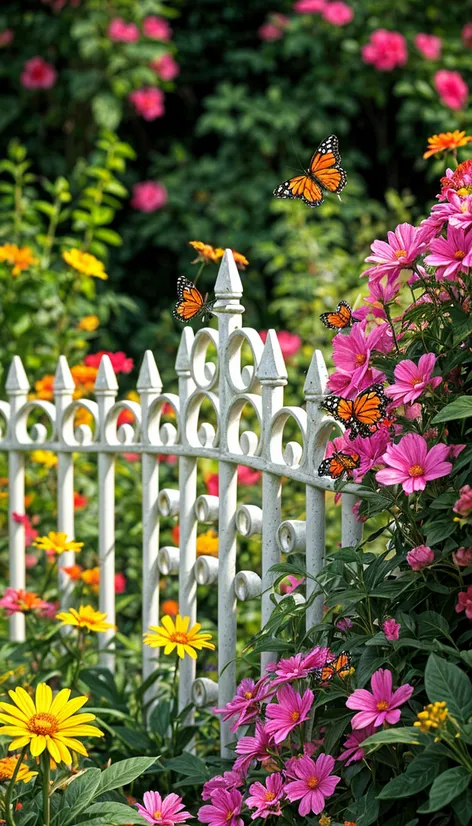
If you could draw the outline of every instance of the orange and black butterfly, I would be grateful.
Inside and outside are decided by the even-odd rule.
[[[334,395],[329,395],[320,403],[320,407],[332,415],[334,419],[345,426],[350,432],[350,440],[354,439],[358,435],[366,438],[371,436],[377,429],[379,424],[385,416],[388,401],[385,395],[381,384],[374,384],[363,391],[353,400]]]
[[[338,303],[337,310],[323,313],[319,316],[321,320],[326,327],[333,330],[341,330],[350,326],[357,320],[353,318],[350,305],[346,301],[342,300]]]
[[[312,157],[308,168],[303,174],[294,177],[277,186],[273,193],[276,197],[286,199],[300,199],[310,207],[316,207],[321,205],[324,199],[323,190],[339,194],[344,188],[347,182],[347,175],[340,165],[341,161],[338,139],[335,135],[331,135],[319,145]]]
[[[348,675],[351,667],[351,659],[350,654],[344,651],[332,658],[319,672],[319,678],[321,682],[327,682],[335,676],[339,676],[342,680]]]
[[[352,471],[360,467],[360,458],[359,454],[349,454],[342,452],[335,452],[332,456],[323,460],[319,466],[318,471],[318,476],[328,476],[334,480],[338,480],[344,477],[348,478],[352,478]]]
[[[208,293],[203,297],[201,293],[195,285],[184,276],[179,276],[177,280],[177,292],[178,300],[174,308],[173,313],[174,317],[180,321],[186,323],[195,318],[202,316],[202,319],[207,318],[212,318],[212,308],[215,301],[207,302]]]

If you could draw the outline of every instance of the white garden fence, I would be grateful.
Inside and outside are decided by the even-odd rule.
[[[182,662],[179,701],[182,708],[193,698],[197,705],[223,705],[234,695],[236,674],[235,657],[238,602],[261,598],[263,624],[271,613],[270,588],[274,577],[268,570],[281,559],[281,553],[305,552],[307,570],[315,575],[322,566],[325,547],[325,492],[333,488],[331,481],[316,475],[334,422],[318,409],[328,375],[321,352],[315,351],[304,383],[304,406],[283,406],[287,373],[275,331],[269,331],[265,345],[256,329],[242,327],[242,283],[230,249],[225,252],[215,284],[217,329],[206,327],[197,331],[184,327],[175,365],[179,393],[164,393],[152,351],[146,351],[137,384],[141,404],[127,400],[115,401],[118,385],[108,356],[102,358],[95,386],[96,401],[73,400],[74,382],[64,356],[60,358],[54,378],[54,403],[28,399],[29,384],[19,356],[13,359],[6,384],[9,403],[0,401],[0,410],[8,424],[0,449],[9,453],[9,521],[10,583],[13,588],[25,588],[25,527],[13,519],[13,513],[24,513],[26,453],[40,446],[58,453],[57,529],[74,538],[74,453],[98,453],[99,519],[100,610],[107,613],[109,622],[115,623],[114,468],[116,454],[133,451],[142,457],[143,582],[142,629],[159,622],[159,574],[179,577],[179,612],[196,621],[199,585],[215,583],[218,589],[218,684],[206,678],[195,679],[195,662],[188,657]],[[238,503],[237,468],[238,463],[262,472],[262,507]],[[238,536],[262,536],[262,577],[250,570],[238,570]],[[297,520],[281,522],[282,477],[286,478],[284,497],[290,494],[290,479],[306,485],[306,510]],[[205,457],[219,461],[219,496],[197,496],[197,459]],[[197,523],[218,523],[219,557],[196,557]],[[342,545],[359,542],[362,527],[352,514],[353,496],[344,492],[342,506]],[[159,454],[176,454],[179,458],[179,489],[159,489]],[[159,545],[159,516],[179,515],[180,548]],[[101,663],[113,670],[115,654],[109,644],[113,631],[100,634]],[[25,634],[24,615],[11,616],[11,639],[21,641]],[[143,646],[143,679],[149,676],[155,667],[155,650]],[[78,409],[86,408],[95,420],[94,430],[86,425],[73,426]],[[322,599],[316,599],[307,613],[308,627],[321,620]],[[284,428],[291,419],[300,433],[300,442],[290,441],[284,446]],[[50,428],[38,423],[28,427],[28,417],[39,409],[50,421]],[[259,432],[240,429],[248,405]],[[205,420],[201,408],[206,399],[213,408],[217,427]],[[165,404],[175,410],[175,424],[160,422]],[[132,411],[136,424],[117,425],[122,410]],[[68,605],[70,584],[64,575],[60,582],[63,604]],[[251,350],[253,365],[242,366],[241,350],[246,343]],[[226,724],[222,724],[222,750],[233,737]],[[74,555],[69,552],[62,557],[63,565],[73,565]],[[315,587],[312,580],[307,580],[307,597]],[[214,347],[218,355],[212,360],[207,350]]]

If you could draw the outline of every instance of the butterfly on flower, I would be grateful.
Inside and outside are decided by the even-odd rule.
[[[179,276],[177,280],[177,292],[178,300],[174,308],[173,313],[174,317],[181,322],[186,323],[195,318],[202,316],[202,320],[212,318],[212,309],[214,301],[207,302],[208,293],[203,297],[201,293],[195,285],[188,279],[184,276]]]
[[[344,188],[347,182],[347,175],[340,165],[341,161],[338,139],[335,135],[331,135],[319,145],[312,157],[308,168],[303,174],[294,177],[277,186],[273,193],[276,197],[284,199],[300,199],[310,207],[316,207],[321,205],[324,199],[323,190],[339,194]]]
[[[343,478],[352,478],[352,471],[360,467],[360,458],[359,454],[350,454],[339,451],[334,453],[331,457],[324,459],[318,467],[318,477],[327,476],[334,480],[338,480]]]
[[[385,395],[381,384],[374,384],[358,394],[354,400],[347,399],[334,395],[328,395],[320,404],[320,408],[325,410],[332,415],[334,419],[349,429],[349,436],[352,441],[357,435],[366,438],[372,435],[377,429],[379,424],[385,416],[388,401]]]
[[[326,665],[321,669],[319,670],[318,677],[321,683],[330,681],[334,676],[338,676],[342,679],[349,675],[351,664],[351,658],[348,652],[343,651],[339,655],[335,655],[327,661]]]
[[[320,315],[320,319],[327,328],[338,331],[351,326],[357,320],[353,318],[350,305],[345,301],[341,299],[335,311],[325,312]]]

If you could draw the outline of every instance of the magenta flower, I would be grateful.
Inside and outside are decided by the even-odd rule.
[[[449,447],[442,443],[433,446],[428,452],[427,441],[420,434],[408,433],[396,444],[388,445],[382,459],[386,467],[376,473],[376,480],[382,484],[387,485],[402,484],[403,490],[408,495],[416,491],[424,490],[427,482],[450,474],[452,470],[452,463],[443,460],[448,456]]]
[[[113,41],[117,42],[136,43],[140,37],[140,33],[138,27],[132,22],[128,23],[121,18],[113,18],[110,22],[108,29],[108,37]]]
[[[372,351],[378,351],[385,352],[385,332],[382,325],[375,327],[373,331],[367,335],[365,331],[366,322],[354,325],[348,335],[338,335],[333,338],[333,360],[337,370],[330,378],[328,382],[329,389],[336,393],[340,392],[346,399],[354,396],[374,382],[384,380],[384,374],[374,368],[371,368],[369,363]]]
[[[256,721],[254,736],[248,735],[240,738],[237,743],[235,750],[238,756],[233,766],[233,772],[239,772],[246,773],[252,761],[256,760],[261,762],[272,757],[268,752],[269,745],[273,751],[275,748],[271,737],[264,726],[260,721]]]
[[[462,229],[452,226],[448,226],[447,235],[447,239],[441,236],[431,240],[430,245],[431,254],[425,256],[425,263],[427,266],[436,267],[436,279],[456,280],[461,272],[466,272],[472,265],[472,230],[466,233]]]
[[[309,714],[314,698],[313,692],[308,688],[302,696],[298,693],[289,685],[283,685],[277,693],[277,701],[266,706],[266,731],[273,736],[274,741],[277,745],[284,740],[292,730],[308,719]]]
[[[150,824],[159,824],[159,826],[174,826],[177,824],[186,822],[192,815],[188,812],[184,810],[184,805],[181,797],[174,793],[172,793],[163,798],[158,792],[150,791],[144,793],[143,799],[144,805],[139,804],[135,804],[139,812]]]
[[[345,751],[340,754],[338,759],[341,760],[346,761],[345,766],[349,766],[352,763],[364,759],[365,753],[361,746],[362,742],[375,733],[375,726],[371,724],[363,728],[353,731],[348,735],[343,745]]]
[[[244,820],[240,817],[242,805],[242,796],[240,792],[234,789],[230,791],[223,789],[216,789],[212,796],[211,803],[201,807],[198,812],[198,818],[200,822],[210,824],[210,826],[244,826]]]
[[[407,223],[403,223],[397,226],[394,232],[388,232],[388,242],[375,240],[371,246],[372,254],[366,258],[365,261],[376,264],[361,274],[368,277],[370,281],[388,275],[392,278],[398,277],[403,269],[410,268],[421,251],[422,245],[418,240],[418,229]]]
[[[461,517],[465,518],[469,517],[472,513],[472,489],[470,485],[465,485],[460,489],[459,494],[459,499],[455,503],[453,507],[453,512],[458,513]]]
[[[369,42],[361,47],[362,58],[364,62],[373,64],[376,69],[380,71],[391,71],[398,66],[403,66],[407,61],[408,56],[407,51],[406,41],[402,33],[389,31],[382,28],[376,30],[371,34]]]
[[[459,567],[467,567],[472,564],[472,547],[467,548],[463,547],[459,547],[456,551],[452,553],[452,557],[455,564]]]
[[[420,33],[415,36],[414,41],[415,45],[425,58],[429,60],[436,60],[440,58],[442,47],[442,42],[441,38],[434,35],[424,33]]]
[[[280,802],[284,794],[284,782],[281,773],[273,773],[267,777],[264,785],[260,782],[253,783],[249,788],[250,795],[246,799],[246,805],[255,811],[251,815],[251,819],[255,819],[259,817],[266,818],[272,815],[277,816],[281,814]]]
[[[290,594],[294,592],[299,586],[304,584],[305,580],[305,577],[298,578],[292,574],[287,577],[289,584],[283,583],[280,586],[280,593],[285,594]]]
[[[350,443],[350,447],[359,457],[359,467],[354,471],[353,475],[355,482],[360,482],[366,473],[373,469],[378,469],[384,466],[382,459],[383,455],[391,441],[391,437],[387,428],[382,428],[373,433],[368,439],[357,435]]]
[[[329,648],[317,646],[314,649],[306,654],[304,660],[304,666],[312,670],[320,668],[325,666],[330,656],[331,656]]]
[[[449,222],[450,226],[466,231],[472,228],[472,196],[468,195],[464,197],[459,196],[454,192],[450,190],[448,193],[448,197],[450,210]],[[444,203],[435,205],[436,207],[444,206]]]
[[[457,111],[463,108],[466,104],[469,92],[468,87],[459,72],[442,69],[435,74],[434,79],[435,88],[443,103],[450,108]]]
[[[165,41],[169,41],[172,34],[172,30],[168,23],[164,18],[152,15],[145,17],[143,24],[143,32],[145,36],[151,39],[155,39]]]
[[[461,38],[464,45],[467,49],[472,49],[472,23],[470,22],[464,25],[461,32]]]
[[[270,42],[282,39],[284,32],[283,28],[274,24],[270,22],[266,22],[259,27],[258,31],[258,35],[260,39],[266,42]]]
[[[211,800],[214,790],[223,788],[229,791],[235,788],[242,786],[244,782],[243,774],[240,771],[234,770],[225,772],[222,776],[216,775],[208,781],[204,783],[201,796],[203,801]]]
[[[459,592],[458,597],[458,602],[455,607],[455,611],[458,613],[464,611],[468,619],[472,620],[472,586],[467,587],[467,591]]]
[[[415,402],[429,387],[433,389],[439,385],[442,381],[441,377],[432,377],[436,361],[436,356],[431,353],[426,353],[421,356],[417,366],[412,360],[403,360],[397,364],[394,370],[395,383],[385,389],[385,394],[394,400],[399,404],[405,404]]]
[[[162,208],[167,202],[168,198],[166,189],[161,183],[153,181],[142,181],[134,185],[132,197],[130,203],[133,208],[141,212],[150,213]]]
[[[282,330],[277,333],[278,340],[284,359],[288,359],[298,352],[302,345],[302,340],[300,336],[291,332]],[[267,338],[267,330],[263,330],[259,332],[261,340],[265,343]]]
[[[328,649],[322,649],[318,646],[307,655],[299,653],[287,659],[281,659],[277,664],[275,670],[276,677],[271,684],[273,686],[278,685],[298,679],[302,679],[308,675],[311,671],[325,665]]]
[[[391,641],[399,639],[401,625],[392,618],[390,618],[385,620],[382,626],[383,631],[387,640]]]
[[[406,560],[413,571],[419,571],[430,565],[434,562],[434,553],[430,547],[425,545],[419,545],[408,552],[406,556]]]
[[[42,89],[51,89],[55,85],[57,77],[57,72],[53,65],[49,63],[39,56],[36,56],[25,62],[20,78],[21,83],[24,88],[29,90]]]
[[[359,710],[359,713],[354,716],[351,722],[353,729],[360,729],[372,724],[375,728],[386,722],[392,725],[399,721],[401,713],[398,707],[408,701],[414,691],[413,686],[405,684],[392,693],[392,673],[387,669],[379,669],[372,675],[371,684],[372,693],[365,689],[357,689],[347,698],[346,705],[349,709]]]
[[[129,99],[135,108],[136,112],[146,120],[151,121],[164,115],[164,95],[161,89],[153,87],[144,87],[129,94]]]
[[[354,17],[354,12],[352,8],[341,0],[334,0],[325,5],[321,13],[324,20],[335,26],[341,27],[351,22]]]
[[[8,45],[13,41],[14,37],[14,31],[8,28],[0,31],[0,49]]]
[[[151,61],[150,66],[163,81],[171,81],[180,74],[179,64],[175,60],[171,54],[165,54],[164,55]]]
[[[132,358],[127,356],[123,351],[112,352],[103,350],[96,353],[90,354],[84,358],[84,363],[86,366],[99,368],[103,356],[106,355],[109,357],[112,367],[115,373],[120,373],[127,374],[131,372],[135,363]]]
[[[265,679],[261,679],[256,683],[251,678],[244,678],[238,687],[235,697],[221,709],[213,708],[214,713],[223,715],[222,720],[226,721],[232,717],[238,717],[231,727],[231,731],[237,731],[238,728],[254,719],[259,714],[259,704],[271,694],[271,690],[268,687]]]
[[[293,765],[291,772],[297,779],[287,784],[285,790],[287,798],[292,802],[300,800],[298,812],[302,816],[307,816],[311,811],[315,814],[321,813],[325,805],[325,799],[333,794],[337,785],[342,780],[339,776],[331,775],[335,762],[333,756],[322,754],[314,761],[309,757],[301,757]]]
[[[294,4],[293,9],[296,13],[303,14],[308,14],[321,13],[326,5],[327,0],[298,0]]]

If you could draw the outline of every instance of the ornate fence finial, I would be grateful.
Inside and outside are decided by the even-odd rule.
[[[286,385],[288,376],[284,360],[276,332],[272,328],[267,332],[267,337],[260,362],[257,369],[257,377],[262,385],[268,385],[273,387]]]
[[[116,378],[109,356],[105,354],[101,359],[99,368],[94,387],[95,393],[102,395],[115,395],[119,388]]]
[[[328,377],[328,373],[322,352],[315,349],[308,369],[304,386],[304,394],[306,399],[312,401],[321,401],[326,392]]]
[[[26,394],[30,390],[30,385],[20,357],[15,355],[11,363],[8,373],[5,387],[9,395],[14,396]]]
[[[220,265],[215,285],[215,295],[217,299],[214,308],[215,312],[242,313],[245,308],[238,302],[243,293],[243,288],[238,269],[235,263],[231,249],[226,249]]]
[[[66,358],[64,355],[60,355],[59,358],[55,373],[53,386],[55,396],[62,395],[72,395],[75,389],[75,383]]]
[[[159,394],[162,392],[163,384],[153,354],[151,350],[146,350],[140,370],[136,386],[138,391],[140,394],[152,392]]]
[[[185,327],[182,332],[181,338],[176,357],[175,366],[176,372],[179,377],[191,374],[191,363],[190,359],[194,336],[193,330],[189,327]]]

